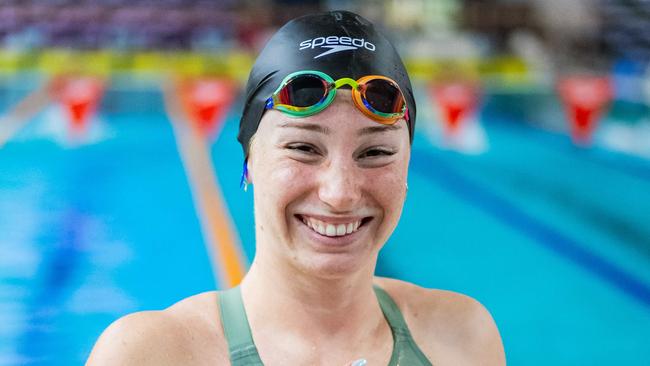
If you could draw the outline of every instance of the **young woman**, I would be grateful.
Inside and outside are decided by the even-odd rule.
[[[416,109],[408,76],[394,48],[368,21],[353,13],[338,11],[297,18],[276,32],[260,55],[250,75],[239,137],[246,159],[245,180],[255,186],[256,256],[241,285],[228,291],[203,293],[184,300],[163,311],[136,313],[115,321],[100,338],[87,364],[94,365],[487,365],[505,365],[505,356],[497,328],[486,309],[470,297],[447,291],[426,289],[399,280],[374,277],[378,253],[398,223],[407,191],[407,175]]]

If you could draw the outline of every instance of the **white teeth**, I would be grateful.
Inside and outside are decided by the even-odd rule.
[[[336,236],[336,228],[334,225],[328,224],[326,226],[326,235],[329,236]]]
[[[332,237],[337,236],[341,236],[345,235],[350,234],[358,230],[358,229],[361,224],[361,220],[344,224],[331,224],[312,218],[308,218],[303,216],[302,221],[309,227],[313,230],[322,235]]]
[[[346,233],[346,225],[344,224],[338,224],[336,228],[336,235],[338,236],[345,235]]]

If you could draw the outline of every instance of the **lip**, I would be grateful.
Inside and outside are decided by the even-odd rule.
[[[351,222],[368,220],[372,218],[369,216],[328,216],[305,214],[298,214],[296,215],[299,219],[303,217],[308,217],[331,224],[346,224]]]
[[[304,232],[306,236],[319,245],[329,249],[340,248],[345,247],[355,242],[360,235],[362,235],[366,228],[368,222],[372,221],[373,217],[334,217],[315,215],[306,215],[296,214],[294,218],[299,229]],[[303,222],[303,216],[313,218],[325,222],[333,224],[339,224],[348,223],[361,220],[361,224],[355,232],[339,236],[330,236],[322,235],[312,229]]]

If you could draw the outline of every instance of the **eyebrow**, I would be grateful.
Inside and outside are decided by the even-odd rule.
[[[379,125],[375,126],[365,127],[359,130],[357,134],[359,136],[367,135],[377,133],[381,133],[390,131],[399,130],[401,129],[401,125],[396,123],[397,124],[387,125]]]
[[[329,128],[320,124],[308,123],[285,122],[279,125],[279,126],[283,128],[295,128],[309,131],[313,131],[321,133],[327,135],[329,135],[331,132]]]

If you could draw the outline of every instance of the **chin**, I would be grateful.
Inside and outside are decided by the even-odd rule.
[[[320,253],[316,254],[311,254],[309,258],[306,258],[298,263],[301,271],[314,277],[329,280],[341,279],[357,273],[368,265],[369,256],[362,258],[358,255],[354,255],[350,253]]]

